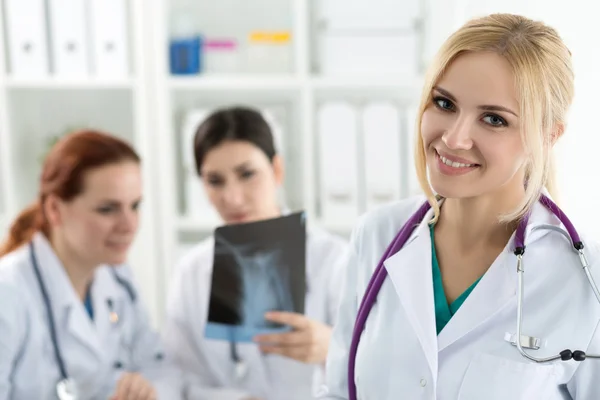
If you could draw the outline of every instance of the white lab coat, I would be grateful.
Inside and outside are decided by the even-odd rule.
[[[192,249],[179,263],[171,285],[164,338],[168,350],[174,354],[181,368],[186,371],[186,400],[238,400],[253,396],[265,400],[304,400],[313,398],[323,377],[323,367],[305,364],[276,355],[263,355],[256,344],[250,343],[237,343],[239,357],[248,365],[248,374],[241,383],[236,381],[234,373],[235,364],[231,357],[230,342],[206,339],[204,333],[207,317],[213,261],[214,239],[209,238]],[[347,241],[318,229],[310,229],[307,238],[306,262],[307,266],[307,294],[305,302],[306,316],[333,326],[339,300],[341,271],[337,270],[337,261],[347,248]]]
[[[427,221],[433,216],[431,211],[415,230],[406,245],[384,263],[388,275],[367,320],[358,348],[354,378],[359,400],[425,399],[452,400],[557,400],[571,397],[575,399],[600,399],[600,360],[587,360],[582,363],[558,361],[542,365],[525,360],[514,346],[505,341],[505,333],[516,334],[517,288],[516,258],[512,250],[513,238],[485,274],[461,307],[438,336],[436,332],[433,292],[431,240]],[[553,356],[565,349],[579,349],[600,355],[600,334],[597,330],[600,319],[600,307],[582,270],[577,254],[563,235],[545,228],[531,232],[532,227],[547,224],[563,227],[554,215],[538,202],[533,209],[526,235],[523,335],[540,338],[543,344],[539,350],[528,350],[535,357]],[[347,378],[348,354],[358,307],[371,276],[387,246],[408,219],[424,201],[424,198],[406,200],[377,210],[363,217],[352,235],[350,250],[346,257],[346,280],[339,313],[328,355],[326,384],[320,399],[348,399]],[[599,245],[582,236],[596,282],[600,282]]]
[[[46,238],[39,233],[34,236],[33,241],[41,275],[47,290],[53,312],[58,340],[67,372],[77,385],[80,400],[106,400],[113,394],[120,376],[125,372],[139,372],[154,384],[160,400],[176,400],[181,398],[181,384],[180,379],[162,348],[159,335],[151,329],[147,314],[138,295],[134,305],[126,290],[115,279],[108,265],[96,269],[91,291],[94,313],[94,322],[90,319],[82,301],[78,297],[65,271]],[[0,400],[14,400],[29,399],[44,400],[57,399],[56,385],[60,378],[60,371],[54,354],[45,305],[30,257],[29,245],[25,245],[0,259]],[[131,273],[128,267],[118,267],[117,273],[131,283]],[[110,302],[119,319],[117,323],[110,323]]]

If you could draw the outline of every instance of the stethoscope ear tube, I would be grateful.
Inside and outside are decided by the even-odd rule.
[[[33,242],[29,242],[29,248],[30,258],[42,295],[45,307],[54,353],[60,372],[61,380],[68,381],[68,377],[65,365],[60,350],[55,325],[54,317],[52,312],[50,299],[43,281],[40,270],[34,247]]]

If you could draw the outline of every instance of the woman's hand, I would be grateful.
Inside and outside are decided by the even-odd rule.
[[[270,312],[265,315],[266,320],[290,326],[294,329],[289,332],[274,334],[259,335],[255,339],[264,353],[277,354],[302,362],[309,364],[323,364],[326,360],[329,345],[332,332],[332,328],[322,323],[312,320],[301,314],[288,312]]]
[[[143,376],[137,373],[124,373],[118,383],[115,392],[110,400],[156,400],[157,396],[154,388],[151,383],[146,380]]]

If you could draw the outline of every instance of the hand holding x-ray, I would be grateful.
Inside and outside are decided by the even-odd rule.
[[[277,354],[302,362],[310,364],[323,364],[326,360],[329,344],[332,332],[332,328],[318,321],[312,320],[301,314],[288,312],[269,312],[264,316],[267,320],[292,327],[292,331],[282,333],[259,335],[255,339],[264,353]]]

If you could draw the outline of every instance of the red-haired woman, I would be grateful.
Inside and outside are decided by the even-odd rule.
[[[103,132],[83,131],[66,136],[52,148],[45,161],[40,181],[39,196],[35,204],[24,210],[13,223],[7,239],[0,245],[0,400],[15,399],[112,399],[125,400],[176,399],[180,397],[179,381],[162,349],[159,337],[151,328],[147,314],[133,285],[130,269],[124,265],[128,251],[138,229],[138,209],[141,199],[142,187],[139,156],[127,143]]]

